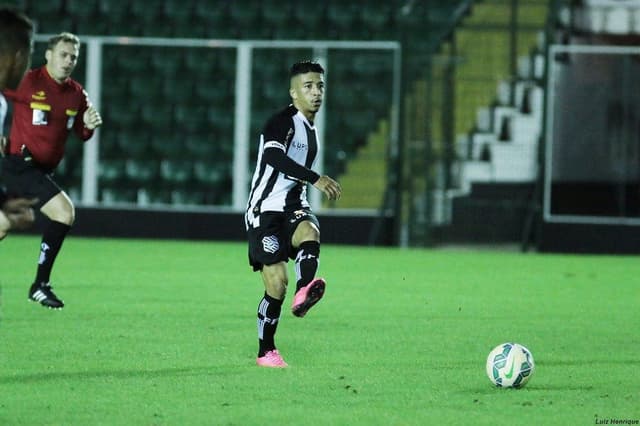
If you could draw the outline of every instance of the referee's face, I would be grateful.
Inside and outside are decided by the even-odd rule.
[[[324,82],[322,73],[311,72],[297,75],[291,79],[291,84],[290,93],[294,106],[305,115],[308,119],[312,120],[322,104],[324,92]]]
[[[75,68],[79,54],[79,48],[80,47],[71,42],[59,41],[52,50],[47,50],[45,54],[47,62],[47,70],[53,79],[61,83],[69,77]]]

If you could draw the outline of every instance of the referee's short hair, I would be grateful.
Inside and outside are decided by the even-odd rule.
[[[47,50],[53,50],[58,43],[61,42],[70,43],[76,46],[80,46],[80,41],[79,37],[72,33],[68,32],[63,32],[53,36],[48,40],[48,45]]]
[[[294,77],[301,74],[305,74],[309,72],[313,72],[317,73],[324,74],[324,70],[322,66],[318,62],[307,60],[303,61],[297,62],[291,66],[290,71],[290,78]]]

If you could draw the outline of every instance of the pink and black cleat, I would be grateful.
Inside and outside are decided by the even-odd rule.
[[[277,349],[266,352],[264,356],[256,358],[257,365],[262,367],[277,368],[285,368],[289,366],[284,360]]]
[[[299,289],[295,295],[292,306],[292,313],[298,317],[304,317],[308,310],[316,304],[323,296],[325,291],[326,283],[323,278],[315,278],[306,286]]]

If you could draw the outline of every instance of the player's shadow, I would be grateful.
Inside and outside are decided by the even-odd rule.
[[[34,384],[53,381],[64,380],[77,380],[75,379],[87,380],[105,378],[121,379],[144,378],[164,378],[168,377],[204,375],[217,376],[226,376],[234,374],[233,369],[228,366],[200,366],[198,367],[185,367],[167,368],[147,370],[127,370],[60,372],[50,372],[23,374],[19,374],[8,376],[0,376],[0,384]]]

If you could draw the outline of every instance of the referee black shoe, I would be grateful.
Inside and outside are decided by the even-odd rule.
[[[44,306],[53,309],[62,309],[64,305],[63,301],[56,296],[52,290],[50,283],[33,283],[29,291],[29,300],[39,303]]]

